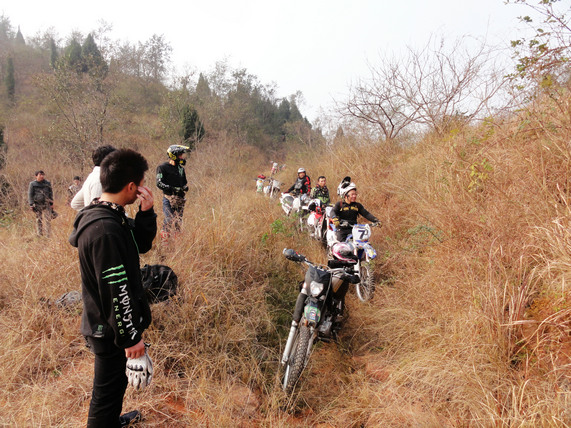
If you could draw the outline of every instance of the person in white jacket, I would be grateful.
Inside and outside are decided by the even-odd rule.
[[[100,165],[104,158],[110,153],[116,150],[116,148],[110,145],[105,145],[94,150],[92,154],[92,158],[94,165],[93,171],[87,177],[82,187],[73,198],[70,204],[72,208],[78,211],[89,205],[95,198],[99,198],[102,193],[102,188],[100,180]]]

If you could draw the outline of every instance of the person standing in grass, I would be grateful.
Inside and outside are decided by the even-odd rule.
[[[68,187],[67,192],[68,193],[67,198],[67,205],[70,205],[73,198],[80,190],[82,186],[81,185],[81,180],[79,176],[74,176],[72,184]]]
[[[187,180],[184,168],[186,161],[186,155],[190,149],[188,147],[180,145],[171,145],[167,150],[169,160],[159,165],[156,170],[156,184],[159,189],[163,191],[163,198],[162,202],[164,217],[163,226],[161,232],[161,238],[164,244],[167,242],[171,234],[180,232],[185,202],[186,202],[185,195],[188,190]]]
[[[142,336],[151,321],[151,313],[142,284],[139,255],[150,250],[157,231],[156,216],[153,207],[153,194],[145,184],[144,174],[149,168],[144,156],[130,149],[119,149],[107,155],[101,164],[100,177],[103,192],[101,196],[79,212],[74,222],[74,227],[69,239],[71,245],[78,248],[82,285],[83,314],[81,324],[81,331],[95,355],[93,389],[89,410],[87,426],[104,428],[124,426],[141,418],[140,411],[135,411],[120,415],[125,391],[132,379],[125,374],[133,359],[145,359],[145,363],[152,368]],[[139,200],[139,210],[133,220],[126,216],[124,207]]]
[[[54,217],[53,204],[53,192],[51,184],[48,180],[45,179],[45,173],[42,169],[35,172],[35,179],[29,183],[28,194],[28,201],[30,208],[36,215],[36,227],[37,235],[49,237],[51,229],[51,221]]]
[[[94,164],[94,167],[92,171],[87,177],[83,185],[73,198],[70,204],[72,208],[78,211],[90,204],[92,200],[99,197],[102,193],[102,187],[100,181],[100,165],[104,158],[110,153],[116,150],[116,148],[110,145],[104,145],[106,146],[101,146],[95,149],[92,154],[92,160]]]

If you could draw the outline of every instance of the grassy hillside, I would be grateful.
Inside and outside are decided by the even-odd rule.
[[[303,165],[313,178],[324,173],[333,187],[347,173],[358,183],[361,201],[385,223],[382,229],[374,231],[373,242],[380,256],[375,273],[381,285],[372,303],[360,304],[352,293],[348,300],[350,319],[338,344],[320,344],[312,357],[296,397],[288,401],[279,390],[278,363],[302,271],[281,257],[283,247],[293,247],[315,260],[325,261],[323,250],[305,236],[292,232],[277,203],[255,194],[253,177],[268,170],[269,160],[256,149],[223,136],[212,137],[196,149],[186,170],[192,184],[181,237],[169,253],[156,248],[142,257],[142,263],[165,262],[180,276],[180,294],[174,301],[153,306],[154,322],[148,334],[156,372],[152,387],[141,393],[128,392],[124,409],[141,408],[147,417],[145,426],[561,426],[570,423],[567,400],[569,388],[569,299],[570,246],[568,192],[570,111],[567,95],[556,103],[543,99],[526,111],[503,120],[451,131],[445,138],[428,137],[410,149],[346,142],[310,150],[301,146],[289,152],[281,181],[293,181],[297,167]],[[6,171],[22,198],[34,167],[40,163],[54,183],[60,217],[53,222],[53,237],[48,240],[34,237],[32,216],[22,208],[0,228],[0,256],[3,261],[0,286],[0,424],[10,426],[79,426],[85,421],[92,380],[92,358],[78,333],[80,308],[67,310],[48,304],[64,292],[78,289],[80,282],[76,251],[66,242],[75,213],[64,205],[64,188],[74,171],[67,170],[59,153],[32,152],[24,119],[6,131],[10,151]],[[163,160],[165,145],[129,128],[129,141],[117,135],[116,146],[125,146],[134,141],[153,167]],[[18,160],[31,155],[29,172]],[[154,187],[159,220],[161,194]],[[154,183],[152,170],[146,179]]]

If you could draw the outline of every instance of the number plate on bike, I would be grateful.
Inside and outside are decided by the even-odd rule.
[[[305,317],[308,321],[313,322],[318,322],[320,318],[320,309],[316,306],[310,304],[305,307],[304,312]]]
[[[370,229],[368,226],[364,225],[354,225],[352,229],[352,234],[354,239],[360,241],[367,241],[370,237]]]

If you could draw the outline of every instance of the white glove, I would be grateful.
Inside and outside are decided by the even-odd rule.
[[[151,383],[153,372],[153,368],[152,361],[145,348],[145,353],[142,357],[136,358],[128,358],[126,365],[126,374],[128,379],[128,383],[136,390],[142,390]]]

